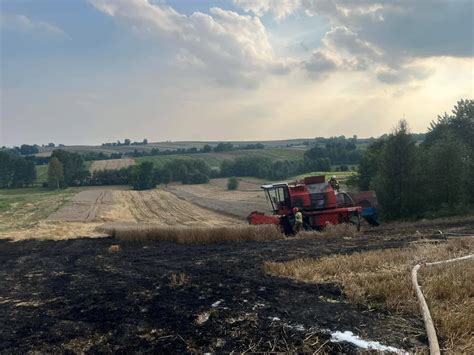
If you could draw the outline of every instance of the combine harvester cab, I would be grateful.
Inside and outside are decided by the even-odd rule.
[[[361,217],[365,218],[371,225],[378,225],[375,192],[352,193],[336,192],[329,183],[325,181],[325,176],[313,176],[291,183],[280,183],[261,186],[265,193],[273,212],[272,216],[256,211],[252,212],[247,218],[250,224],[272,224],[279,225],[285,234],[294,234],[293,227],[294,216],[293,208],[297,207],[303,215],[304,228],[308,230],[320,230],[329,224],[352,223],[360,230]],[[359,201],[364,205],[355,202],[354,197]]]

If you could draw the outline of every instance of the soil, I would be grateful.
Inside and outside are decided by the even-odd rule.
[[[17,225],[17,221],[32,214],[30,210],[34,210],[35,205],[29,206],[29,213],[18,213],[24,209],[14,211],[18,216],[9,218],[4,224],[4,232],[0,231],[0,239],[24,240],[29,239],[52,239],[56,240],[85,237],[102,237],[106,235],[97,233],[97,228],[105,223],[110,227],[119,224],[153,223],[153,225],[174,226],[178,227],[185,226],[230,226],[246,224],[245,220],[204,208],[184,200],[169,192],[161,189],[142,191],[133,191],[125,187],[93,187],[83,188],[68,201],[62,203],[60,207],[51,214],[46,213],[42,218],[35,219],[33,223]],[[53,199],[43,200],[42,211],[47,211],[51,206],[43,206],[48,203],[53,206],[59,203]]]
[[[114,201],[113,196],[114,192],[112,190],[94,189],[90,189],[78,193],[66,204],[57,211],[49,216],[47,219],[48,222],[89,222],[98,220],[100,217],[113,208]]]
[[[132,352],[281,351],[353,352],[357,349],[351,344],[330,342],[330,331],[351,331],[365,339],[410,351],[426,349],[427,343],[421,318],[397,315],[348,304],[342,291],[335,284],[307,284],[265,275],[262,266],[265,261],[281,261],[374,249],[400,247],[421,239],[443,238],[435,229],[474,234],[474,217],[462,220],[446,220],[408,224],[397,230],[390,224],[387,229],[372,229],[352,238],[333,237],[329,238],[289,239],[274,242],[197,245],[181,245],[163,242],[121,243],[111,238],[52,241],[0,241],[0,353],[47,352]],[[121,248],[113,248],[110,252],[109,247],[119,244]]]
[[[212,179],[209,184],[199,185],[192,185],[172,184],[167,186],[166,190],[171,192],[177,196],[196,205],[224,214],[236,217],[244,221],[251,211],[257,211],[271,213],[263,191],[260,187],[264,182],[262,180],[246,178],[244,179],[239,179],[239,186],[238,190],[232,191],[227,191],[227,179]]]
[[[138,222],[152,222],[156,224],[171,226],[227,226],[231,225],[242,224],[243,222],[235,218],[229,217],[199,206],[179,198],[175,195],[167,191],[160,189],[140,191],[116,191],[114,196],[118,204],[123,202],[131,215],[131,219]],[[119,221],[123,221],[125,216],[119,218],[115,215],[112,220]]]
[[[135,161],[132,159],[108,159],[110,160],[106,160],[94,161],[89,168],[90,172],[92,172],[100,170],[116,170],[130,166],[135,164]]]
[[[110,238],[79,238],[64,240],[0,240],[0,354],[36,352],[60,353],[131,352],[231,352],[296,351],[353,352],[357,349],[349,343],[331,342],[330,331],[351,331],[364,339],[411,351],[428,349],[421,317],[397,315],[348,303],[342,290],[335,284],[309,284],[267,276],[263,270],[264,261],[281,261],[374,249],[400,247],[415,242],[438,240],[474,232],[474,216],[470,217],[410,223],[388,224],[378,228],[367,228],[356,237],[296,238],[269,242],[231,243],[204,245],[182,245],[164,242],[126,243]],[[143,192],[103,189],[88,189],[78,194],[71,203],[74,209],[65,205],[50,217],[49,226],[65,228],[69,236],[75,232],[74,223],[92,227],[105,221],[147,221],[183,224],[202,224],[225,220],[225,224],[242,223],[239,219],[225,216],[183,200],[167,191],[157,190]],[[215,197],[244,208],[247,202],[227,193],[222,186],[211,185],[222,194]],[[70,222],[69,211],[75,221],[82,218],[82,222]],[[30,228],[29,233],[40,233],[40,229]]]

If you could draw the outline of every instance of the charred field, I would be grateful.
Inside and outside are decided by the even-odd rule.
[[[408,225],[398,234],[389,229],[376,234],[372,231],[352,238],[343,237],[290,239],[268,242],[230,243],[204,245],[182,245],[166,242],[124,243],[111,238],[50,241],[0,241],[0,353],[37,351],[58,352],[120,352],[141,351],[145,352],[168,351],[178,352],[235,351],[292,351],[350,352],[357,350],[352,344],[331,342],[330,331],[351,331],[363,338],[406,350],[425,349],[427,345],[421,318],[405,317],[349,304],[340,288],[334,284],[308,284],[265,275],[263,268],[264,261],[284,261],[304,257],[318,257],[326,255],[404,246],[419,238],[413,234],[419,227]],[[120,244],[118,252],[109,252],[109,246]]]

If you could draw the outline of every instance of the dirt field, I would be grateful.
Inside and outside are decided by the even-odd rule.
[[[47,352],[115,352],[148,351],[152,352],[261,351],[355,352],[357,348],[346,342],[336,342],[331,335],[338,331],[350,331],[364,339],[411,352],[428,350],[421,317],[406,316],[349,304],[340,288],[331,283],[309,284],[264,275],[263,265],[267,261],[282,261],[405,246],[417,241],[440,237],[438,231],[474,231],[474,217],[469,219],[424,222],[371,230],[354,237],[306,238],[257,243],[198,245],[180,245],[166,242],[122,243],[118,253],[109,253],[107,248],[119,242],[111,238],[56,241],[25,241],[14,243],[0,240],[0,353]]]
[[[135,164],[135,161],[132,159],[109,159],[111,160],[106,160],[94,161],[89,168],[90,172],[92,172],[100,170],[116,170],[130,166]]]
[[[188,185],[174,184],[168,185],[167,190],[180,197],[194,204],[222,213],[244,219],[253,211],[270,212],[264,193],[259,187],[266,182],[262,180],[249,178],[241,178],[238,190],[232,191],[227,191],[227,179],[212,179],[209,184],[197,185]]]
[[[95,237],[104,235],[96,232],[96,228],[106,222],[110,225],[143,222],[152,223],[158,225],[179,227],[184,226],[196,227],[215,226],[231,226],[246,223],[242,220],[201,207],[179,198],[175,195],[161,189],[142,191],[132,191],[125,187],[90,187],[79,190],[70,190],[60,193],[52,192],[39,194],[38,201],[28,199],[21,205],[9,207],[9,211],[0,214],[3,218],[0,224],[0,238],[12,238],[16,240],[35,238],[42,239],[62,239],[78,237]],[[14,196],[15,201],[22,197]]]
[[[179,198],[175,195],[167,191],[157,189],[150,191],[115,191],[114,197],[121,206],[120,210],[122,214],[120,217],[112,214],[114,220],[130,220],[138,222],[150,222],[170,226],[226,226],[243,223],[235,218],[225,216],[204,208],[198,206]]]
[[[110,238],[77,238],[81,236],[104,237],[94,229],[105,223],[124,223],[149,222],[165,226],[239,225],[253,205],[265,211],[264,199],[259,188],[260,181],[249,179],[241,182],[240,191],[226,191],[226,179],[217,179],[209,185],[187,186],[169,185],[168,190],[134,191],[116,188],[91,188],[54,193],[37,192],[34,198],[27,195],[0,196],[2,237],[17,241],[0,240],[0,354],[36,352],[62,353],[67,352],[245,352],[296,351],[332,353],[355,353],[359,348],[348,342],[338,342],[334,335],[338,332],[351,332],[365,340],[411,352],[427,352],[427,342],[421,317],[353,304],[338,284],[329,282],[305,283],[267,275],[264,269],[265,262],[280,262],[365,251],[403,247],[414,243],[441,242],[460,234],[474,233],[474,217],[387,224],[377,228],[368,228],[351,236],[301,237],[273,241],[199,245],[182,245],[169,242],[143,241],[136,243]],[[237,218],[230,216],[234,207],[238,211]],[[186,201],[170,192],[188,196]],[[193,198],[205,207],[191,203]]]
[[[100,189],[96,188],[79,192],[66,204],[47,218],[46,221],[51,222],[93,222],[101,219],[114,208],[114,191],[110,189]]]

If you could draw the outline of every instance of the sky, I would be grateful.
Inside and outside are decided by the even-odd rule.
[[[345,136],[375,137],[391,131],[400,119],[407,119],[412,132],[424,132],[437,115],[449,112],[459,99],[474,98],[474,2],[469,0],[162,0],[0,0],[0,147],[26,144],[97,144],[125,139],[157,141],[198,140],[265,140],[323,136]]]

